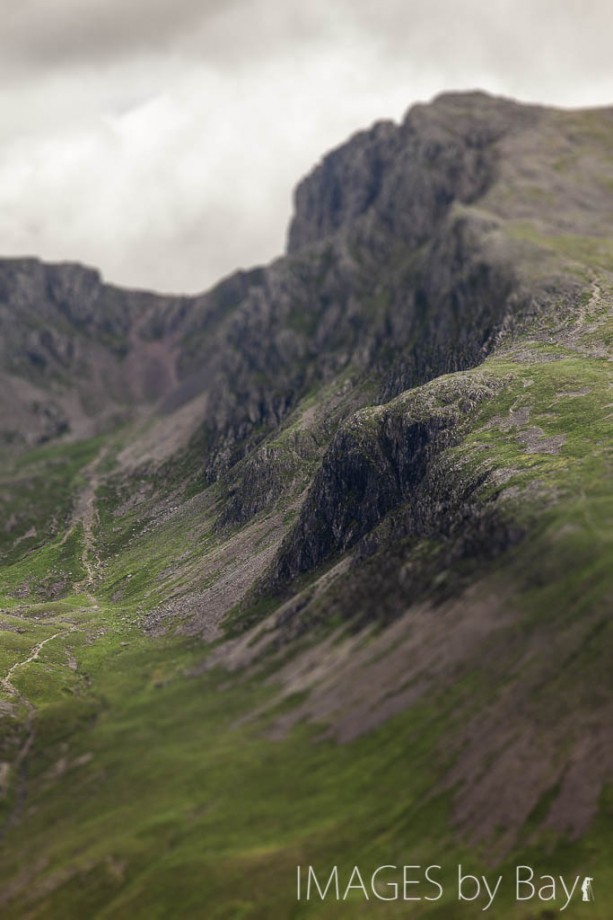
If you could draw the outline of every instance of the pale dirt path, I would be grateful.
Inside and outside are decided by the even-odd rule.
[[[18,669],[34,661],[38,660],[40,653],[45,645],[60,636],[66,635],[68,633],[56,633],[36,645],[27,659],[15,663],[9,670],[4,678],[0,682],[2,686],[8,693],[22,697],[11,682],[14,673]],[[76,628],[73,627],[69,632]]]
[[[584,331],[590,331],[592,326],[588,325],[588,321],[591,317],[592,311],[602,303],[602,289],[597,279],[593,278],[591,285],[591,294],[588,301],[580,304],[579,309],[574,320],[573,333],[575,335]]]
[[[109,447],[105,445],[91,463],[84,468],[83,473],[86,481],[86,485],[79,496],[70,526],[60,543],[64,544],[80,523],[83,529],[83,547],[81,555],[81,561],[86,574],[85,578],[74,584],[75,593],[84,593],[92,604],[96,605],[96,599],[90,591],[95,582],[99,572],[100,564],[94,533],[98,518],[96,495],[102,479],[99,473],[99,466],[108,453]]]
[[[14,804],[0,832],[0,838],[5,834],[7,829],[18,821],[25,803],[27,774],[26,762],[36,738],[36,706],[12,682],[17,671],[38,660],[43,649],[52,641],[66,637],[81,628],[74,623],[39,642],[31,649],[27,657],[14,663],[0,682],[0,687],[24,713],[23,728],[23,740],[11,763],[0,763],[0,775],[2,779],[0,797],[7,792],[10,775],[15,777],[15,799]],[[62,540],[63,545],[80,523],[83,529],[83,546],[81,558],[86,577],[74,585],[74,592],[85,594],[94,610],[98,608],[97,599],[90,590],[95,583],[100,567],[100,562],[95,537],[95,528],[98,518],[96,495],[101,479],[99,465],[109,451],[105,445],[92,462],[83,469],[86,484],[78,498],[71,522]]]
[[[11,763],[4,762],[0,763],[0,773],[2,777],[1,797],[8,790],[10,774],[16,775],[14,804],[0,831],[1,840],[8,828],[16,823],[22,813],[25,801],[27,776],[26,761],[36,737],[36,706],[14,686],[12,680],[16,671],[38,660],[43,648],[53,640],[65,637],[77,630],[78,626],[73,624],[69,629],[55,633],[35,645],[26,658],[13,664],[5,676],[0,681],[0,688],[25,710],[25,718],[23,722],[24,739]]]
[[[595,332],[602,323],[606,321],[606,308],[611,312],[613,305],[610,290],[604,290],[601,283],[600,279],[594,277],[591,283],[591,294],[589,300],[580,306],[575,325],[575,332],[584,332],[591,333]]]
[[[590,316],[592,310],[601,303],[602,295],[602,289],[595,278],[591,284],[592,290],[589,302],[581,304],[575,325],[575,329],[578,331],[586,330],[588,317]]]
[[[568,325],[562,331],[560,342],[567,347],[591,357],[613,360],[610,347],[606,345],[601,333],[602,327],[609,323],[613,314],[613,298],[610,284],[600,276],[593,275],[590,285],[591,289],[590,296],[584,302],[579,304],[577,311],[569,320]]]

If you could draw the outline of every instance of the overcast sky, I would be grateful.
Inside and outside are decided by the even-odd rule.
[[[402,118],[410,104],[446,90],[480,88],[526,100],[569,106],[613,105],[612,0],[162,0],[22,0],[3,7],[0,37],[0,255],[32,254],[53,260],[77,260],[99,267],[109,281],[179,293],[203,290],[227,272],[268,260],[283,251],[294,185],[328,149],[380,117]]]

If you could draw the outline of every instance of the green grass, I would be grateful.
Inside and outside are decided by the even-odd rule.
[[[271,701],[274,691],[245,677],[229,682],[226,675],[215,671],[196,678],[185,673],[202,659],[202,646],[184,641],[148,639],[122,621],[121,611],[104,608],[100,615],[83,609],[79,615],[84,632],[70,634],[46,647],[40,662],[23,669],[18,686],[37,706],[35,747],[29,760],[27,819],[11,831],[0,869],[3,879],[25,879],[2,916],[15,917],[245,917],[249,918],[407,916],[403,903],[365,905],[358,897],[344,904],[295,904],[295,865],[315,865],[320,873],[337,863],[346,876],[355,863],[367,873],[382,864],[442,864],[448,891],[446,901],[422,915],[433,917],[472,916],[457,908],[451,885],[455,864],[487,867],[487,855],[459,846],[448,830],[450,793],[432,794],[432,781],[448,759],[443,741],[457,711],[487,692],[487,676],[477,674],[440,698],[433,697],[349,745],[315,739],[318,729],[300,725],[284,740],[270,741],[265,732],[275,710],[246,723],[241,719],[262,702]],[[555,841],[545,863],[556,870],[597,875],[599,902],[589,916],[605,918],[606,897],[613,894],[613,880],[605,859],[613,801],[605,801],[600,820],[580,844]],[[494,916],[525,918],[534,915],[505,899]],[[543,864],[543,848],[516,855],[537,865]],[[78,660],[78,672],[67,672],[61,656],[67,651]],[[41,627],[36,623],[29,638],[39,638]],[[511,873],[511,862],[496,871]]]
[[[613,556],[613,417],[610,406],[613,371],[609,361],[567,355],[556,361],[525,366],[504,358],[490,359],[483,367],[501,376],[508,382],[503,392],[480,411],[478,423],[457,452],[472,471],[509,470],[505,486],[516,517],[531,521],[534,529],[528,553],[517,568],[517,578],[525,587],[525,605],[542,615],[545,610],[558,617],[563,609],[575,616],[611,601],[612,590],[610,561]],[[511,412],[527,421],[507,427]],[[490,484],[484,491],[484,497],[500,489]],[[550,443],[552,452],[540,452]]]
[[[58,537],[41,548],[32,550],[17,561],[0,569],[0,602],[12,604],[17,597],[44,598],[57,595],[62,596],[72,591],[73,584],[82,580],[86,574],[81,559],[83,543],[82,528],[79,524],[67,537],[64,542]]]
[[[530,242],[570,260],[595,269],[610,271],[613,264],[613,239],[609,237],[597,236],[580,236],[569,234],[561,234],[555,235],[543,233],[536,224],[528,221],[516,221],[508,225],[512,237]]]

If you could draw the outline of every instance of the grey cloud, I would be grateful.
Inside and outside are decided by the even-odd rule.
[[[3,60],[26,67],[31,66],[65,65],[75,61],[94,62],[144,52],[168,52],[182,36],[189,35],[191,30],[201,28],[242,0],[136,0],[129,2],[121,0],[52,0],[30,0],[16,5],[3,14],[3,23],[0,35],[0,51]]]
[[[24,0],[4,12],[0,41],[0,58],[3,68],[50,68],[111,63],[144,55],[185,57],[205,61],[217,69],[239,70],[272,56],[289,55],[322,42],[344,44],[366,42],[378,47],[388,64],[412,59],[413,65],[446,73],[481,69],[519,87],[537,75],[546,85],[578,79],[599,78],[603,69],[610,72],[610,36],[613,32],[613,5],[607,0],[564,0],[412,0],[239,0]]]
[[[5,16],[0,34],[0,56],[3,66],[22,69],[111,63],[137,55],[161,55],[174,54],[208,60],[217,67],[235,67],[266,55],[283,44],[307,43],[326,33],[336,18],[330,6],[319,0],[312,0],[309,6],[290,0],[201,0],[91,0],[87,4],[80,0],[30,0],[12,8]]]
[[[536,90],[561,93],[574,82],[583,83],[612,77],[611,40],[613,33],[613,5],[607,0],[563,0],[455,0],[386,0],[376,3],[369,0],[339,0],[349,24],[371,38],[388,60],[411,58],[415,64],[450,76],[480,70],[499,77],[509,86],[526,86],[532,83]]]

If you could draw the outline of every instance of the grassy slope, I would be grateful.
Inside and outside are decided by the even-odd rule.
[[[36,525],[38,538],[8,559],[1,576],[2,677],[19,661],[0,697],[10,708],[3,714],[0,761],[17,763],[10,773],[1,811],[5,838],[2,855],[3,917],[64,917],[407,917],[402,903],[295,905],[295,864],[376,866],[385,863],[443,863],[451,875],[458,860],[486,872],[488,853],[462,846],[449,829],[452,792],[429,797],[432,782],[448,765],[445,741],[458,716],[495,692],[491,671],[479,670],[347,746],[314,739],[318,729],[301,725],[282,741],[267,738],[266,725],[275,712],[245,721],[260,702],[274,700],[274,688],[247,675],[228,677],[227,672],[190,673],[206,654],[199,640],[142,635],[142,613],[197,576],[196,561],[224,539],[212,530],[214,496],[170,501],[155,520],[155,493],[134,508],[104,485],[99,491],[98,546],[104,562],[94,594],[70,592],[70,584],[83,582],[83,534],[77,524],[68,540],[60,542],[70,522],[70,496],[84,486],[82,471],[102,447],[98,441],[60,453],[48,448],[6,472],[4,489],[28,528]],[[611,471],[611,366],[605,357],[539,339],[494,356],[479,370],[505,378],[505,391],[482,409],[456,458],[471,469],[485,465],[504,471],[510,502],[528,515],[536,501],[541,522],[532,540],[505,561],[504,575],[517,581],[525,631],[596,612],[600,626],[597,641],[578,649],[578,674],[589,668],[600,691],[607,687],[612,629],[604,614],[610,605],[613,503]],[[550,850],[542,870],[590,874],[597,878],[597,902],[587,908],[590,916],[605,919],[613,889],[610,861],[613,796],[605,790],[598,819],[580,842],[538,837],[508,858],[543,865],[543,846]],[[609,305],[586,297],[585,327],[578,338],[588,347],[611,340]],[[528,919],[547,907],[517,906],[501,899],[488,916]],[[422,912],[430,917],[475,917],[475,907],[460,908],[452,898]],[[565,435],[553,453],[539,451],[546,439]],[[53,584],[67,582],[54,601],[48,597],[50,569]],[[164,575],[169,560],[184,558],[171,579]],[[521,410],[517,427],[500,423]]]

